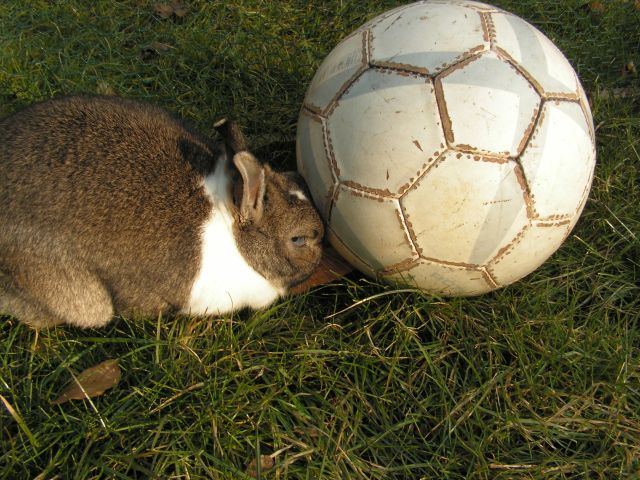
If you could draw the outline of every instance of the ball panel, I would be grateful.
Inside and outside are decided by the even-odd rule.
[[[386,11],[378,15],[364,24],[362,26],[355,30],[355,32],[366,30],[370,30],[370,29],[378,24],[385,19],[396,15],[400,12],[404,10],[413,6],[410,2],[409,4],[401,5],[392,9]]]
[[[513,244],[502,250],[492,262],[486,268],[499,284],[506,285],[514,282],[534,271],[558,249],[568,234],[569,224],[561,222],[557,224],[535,224],[528,226]]]
[[[384,196],[395,196],[405,190],[410,182],[428,167],[442,151],[445,143],[432,84],[428,79],[420,76],[378,69],[371,69],[364,72],[340,98],[327,120],[328,136],[341,181],[365,186],[368,190]]]
[[[407,223],[416,239],[417,247],[421,257],[465,265],[483,265],[504,245],[509,243],[528,222],[525,194],[517,177],[516,170],[517,165],[513,162],[500,163],[485,161],[467,154],[448,152],[407,193],[401,200]]]
[[[593,121],[592,113],[587,95],[578,79],[577,81],[578,89],[579,102],[582,109],[589,128],[590,135],[593,146],[596,144],[595,137],[595,127]]]
[[[511,14],[505,13],[497,13],[491,15],[495,29],[495,42],[496,48],[522,67],[528,73],[528,77],[535,83],[539,90],[547,96],[556,96],[569,95],[575,97],[577,93],[577,83],[574,71],[565,57],[555,45],[543,34],[527,22]]]
[[[540,120],[528,145],[520,160],[534,206],[536,216],[542,219],[572,218],[576,213],[585,195],[585,185],[588,193],[591,175],[595,166],[595,150],[591,138],[589,124],[579,103],[563,101],[546,101],[543,107]]]
[[[340,185],[330,217],[329,226],[336,236],[367,264],[375,270],[379,270],[417,256],[402,224],[400,208],[397,200],[377,198],[355,191]]]
[[[482,269],[473,269],[444,265],[421,259],[408,270],[383,276],[383,279],[397,283],[414,286],[431,293],[443,295],[456,295],[465,296],[476,295],[488,292],[495,288],[489,281]]]
[[[480,16],[474,11],[461,6],[429,2],[414,4],[386,18],[371,28],[371,62],[376,65],[396,67],[428,74],[434,74],[454,64],[472,53],[488,49],[489,45],[485,40]]]
[[[326,235],[327,239],[334,249],[351,265],[363,273],[373,278],[376,278],[376,273],[374,269],[354,253],[340,238],[331,228],[327,228]]]
[[[315,204],[323,217],[327,220],[331,202],[331,198],[335,181],[327,154],[324,135],[322,119],[303,109],[300,114],[297,129],[297,140],[296,144],[297,168],[306,181]]]
[[[305,105],[314,111],[325,112],[333,100],[338,96],[340,91],[367,66],[365,43],[367,32],[363,31],[350,36],[337,45],[323,61],[313,78],[306,95]]]
[[[442,89],[443,102],[441,108],[450,121],[444,123],[451,125],[451,133],[448,137],[453,147],[514,157],[518,155],[535,123],[540,103],[540,99],[530,83],[509,64],[490,52],[457,65],[436,80],[437,89]]]
[[[470,8],[476,10],[480,12],[497,12],[502,11],[497,7],[476,1],[460,0],[427,0],[420,3],[431,3],[442,4],[446,5],[453,4],[459,6]]]

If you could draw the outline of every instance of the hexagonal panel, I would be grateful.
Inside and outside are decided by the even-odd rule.
[[[415,285],[424,290],[441,295],[476,295],[488,292],[494,289],[486,280],[481,270],[439,264],[421,259],[414,266],[406,271],[383,276],[385,279],[408,285]]]
[[[296,150],[298,171],[305,179],[316,206],[325,219],[327,219],[334,185],[334,178],[326,152],[322,120],[309,112],[302,110],[299,117],[297,132]]]
[[[326,235],[328,241],[339,254],[351,265],[363,273],[372,277],[376,278],[376,273],[371,266],[366,263],[351,250],[331,228],[327,228]]]
[[[448,152],[407,193],[401,200],[407,223],[412,230],[421,257],[469,265],[484,265],[503,246],[509,243],[528,222],[525,195],[516,171],[517,165],[513,162],[499,163],[474,159],[471,155]]]
[[[329,138],[335,157],[340,180],[353,182],[377,191],[382,195],[395,195],[429,165],[443,151],[444,141],[433,86],[429,80],[421,76],[375,69],[371,69],[363,73],[341,98],[327,120]]]
[[[524,146],[527,137],[534,125],[540,103],[540,99],[531,84],[510,65],[491,52],[458,65],[437,79],[436,88],[443,97],[441,106],[445,120],[445,128],[450,127],[447,137],[451,146],[514,157],[518,155]]]
[[[523,231],[521,235],[510,245],[506,246],[496,259],[489,264],[487,269],[500,285],[504,285],[512,283],[532,272],[548,259],[560,246],[566,237],[569,229],[569,225],[538,225],[534,224]]]
[[[397,67],[427,74],[434,74],[459,61],[471,53],[480,51],[488,48],[488,44],[485,40],[481,19],[478,13],[471,9],[450,4],[426,3],[417,3],[386,18],[371,28],[371,62],[377,65]]]
[[[367,22],[354,31],[368,30],[387,18],[393,16],[397,14],[401,11],[412,6],[411,4],[405,4],[385,11]]]
[[[577,84],[574,71],[564,55],[560,51],[547,37],[534,27],[519,17],[506,13],[497,13],[491,15],[495,29],[495,47],[505,53],[525,70],[541,91],[548,95],[577,95]]]
[[[417,256],[413,250],[410,242],[405,233],[401,219],[400,207],[397,200],[376,198],[340,186],[331,213],[329,224],[335,235],[366,263],[376,270],[382,269],[388,266]]]
[[[359,32],[348,37],[337,45],[324,60],[316,72],[308,89],[304,104],[317,112],[324,112],[341,90],[361,71],[366,68],[365,39],[366,32]]]
[[[520,159],[525,177],[528,183],[536,214],[542,218],[574,215],[584,197],[585,188],[589,188],[591,175],[595,166],[595,150],[591,138],[589,124],[580,105],[574,102],[563,102],[549,101],[544,104],[540,120],[526,149]]]

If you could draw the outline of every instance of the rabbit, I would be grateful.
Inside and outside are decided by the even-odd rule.
[[[301,177],[293,172],[279,173],[257,160],[249,151],[237,124],[223,120],[214,125],[225,142],[211,140],[168,112],[150,104],[118,97],[70,96],[39,102],[0,120],[0,313],[8,314],[38,329],[64,323],[85,328],[105,326],[115,315],[182,313],[199,316],[222,315],[244,308],[263,309],[307,278],[320,263],[324,227]]]

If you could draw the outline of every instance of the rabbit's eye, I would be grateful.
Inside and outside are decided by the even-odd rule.
[[[301,247],[305,245],[307,240],[306,237],[302,236],[294,236],[292,237],[291,238],[291,243],[296,247]]]

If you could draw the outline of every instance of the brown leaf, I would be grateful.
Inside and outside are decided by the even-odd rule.
[[[174,0],[170,3],[159,3],[154,5],[154,12],[160,17],[165,19],[170,17],[174,15],[179,18],[183,17],[188,13],[188,8],[178,0]]]
[[[637,68],[634,62],[630,61],[625,64],[625,65],[623,69],[624,74],[635,75],[637,74]]]
[[[605,7],[603,3],[600,1],[595,0],[597,1],[591,1],[589,4],[590,9],[595,12],[601,13],[605,11]]]
[[[298,294],[303,293],[315,286],[326,284],[343,277],[355,269],[332,248],[327,246],[324,249],[320,264],[307,280],[291,289],[291,294]]]
[[[261,472],[267,471],[273,467],[275,463],[274,459],[269,455],[260,455],[260,468]],[[245,472],[249,477],[257,478],[258,474],[257,463],[255,457],[247,466]]]
[[[109,359],[95,366],[88,368],[75,377],[69,385],[52,404],[61,404],[71,400],[78,399],[90,398],[102,395],[105,391],[117,385],[121,377],[121,371],[118,365],[118,359]]]
[[[620,88],[605,89],[599,90],[598,94],[601,99],[625,99],[629,98],[632,99],[636,98],[640,98],[640,88],[626,87],[618,87]]]
[[[640,0],[635,0],[635,8],[639,10],[640,10]]]
[[[167,4],[157,4],[153,6],[154,10],[154,11],[159,17],[164,18],[169,18],[173,13],[173,9],[171,5]]]
[[[187,7],[178,0],[173,0],[171,5],[172,5],[174,15],[179,18],[180,18],[184,17],[187,13],[188,11],[188,7]]]

